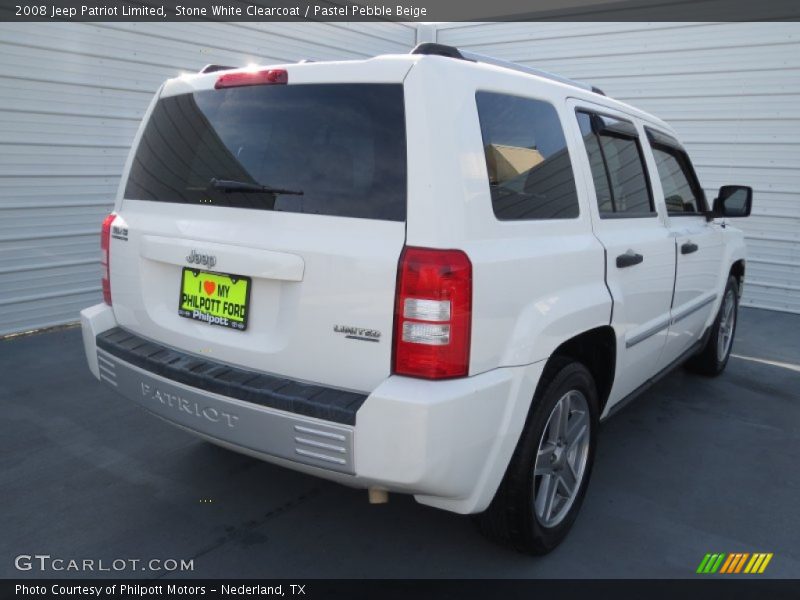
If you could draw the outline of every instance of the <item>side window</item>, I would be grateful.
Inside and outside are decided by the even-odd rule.
[[[611,217],[656,216],[655,210],[641,147],[635,127],[629,122],[585,111],[579,109],[577,116],[589,160],[597,198],[599,212],[601,217]]]
[[[698,214],[705,210],[705,200],[704,195],[690,162],[688,155],[675,139],[650,129],[646,129],[653,153],[663,191],[668,214],[675,215]]]
[[[562,219],[578,217],[579,211],[577,194],[573,171],[561,124],[555,108],[547,102],[503,94],[477,91],[476,98],[494,214],[499,220]]]

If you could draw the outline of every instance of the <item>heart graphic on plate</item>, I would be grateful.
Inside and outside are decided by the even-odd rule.
[[[215,282],[207,280],[203,282],[203,286],[205,291],[207,295],[209,295],[213,294],[214,290],[215,290],[216,286]]]

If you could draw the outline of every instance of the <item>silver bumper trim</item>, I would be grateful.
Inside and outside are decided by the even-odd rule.
[[[354,428],[346,425],[335,424],[258,405],[195,388],[162,377],[125,362],[103,350],[97,349],[101,380],[124,396],[167,421],[209,437],[253,451],[325,469],[355,475],[353,459]]]

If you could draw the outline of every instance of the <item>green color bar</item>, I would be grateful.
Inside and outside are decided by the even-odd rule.
[[[708,563],[710,558],[711,558],[711,554],[707,553],[701,562],[697,569],[696,573],[703,573],[707,563]]]
[[[706,565],[703,572],[705,573],[709,573],[712,567],[716,561],[719,555],[715,553],[711,555],[709,561]]]
[[[711,568],[710,573],[716,573],[726,556],[724,553],[719,555],[719,557],[715,563]]]

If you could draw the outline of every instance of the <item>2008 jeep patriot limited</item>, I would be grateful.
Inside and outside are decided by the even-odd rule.
[[[168,81],[157,92],[133,144],[112,214],[102,224],[104,302],[81,312],[88,366],[97,378],[155,414],[214,443],[290,468],[372,491],[375,498],[389,491],[413,494],[418,502],[459,513],[475,513],[484,532],[525,552],[544,553],[559,544],[573,523],[588,485],[599,421],[682,361],[708,376],[722,372],[729,357],[745,269],[743,235],[725,220],[750,214],[752,189],[724,185],[710,210],[687,153],[666,123],[575,81],[434,44],[423,44],[411,53],[356,61],[290,64],[242,70],[215,66]]]

